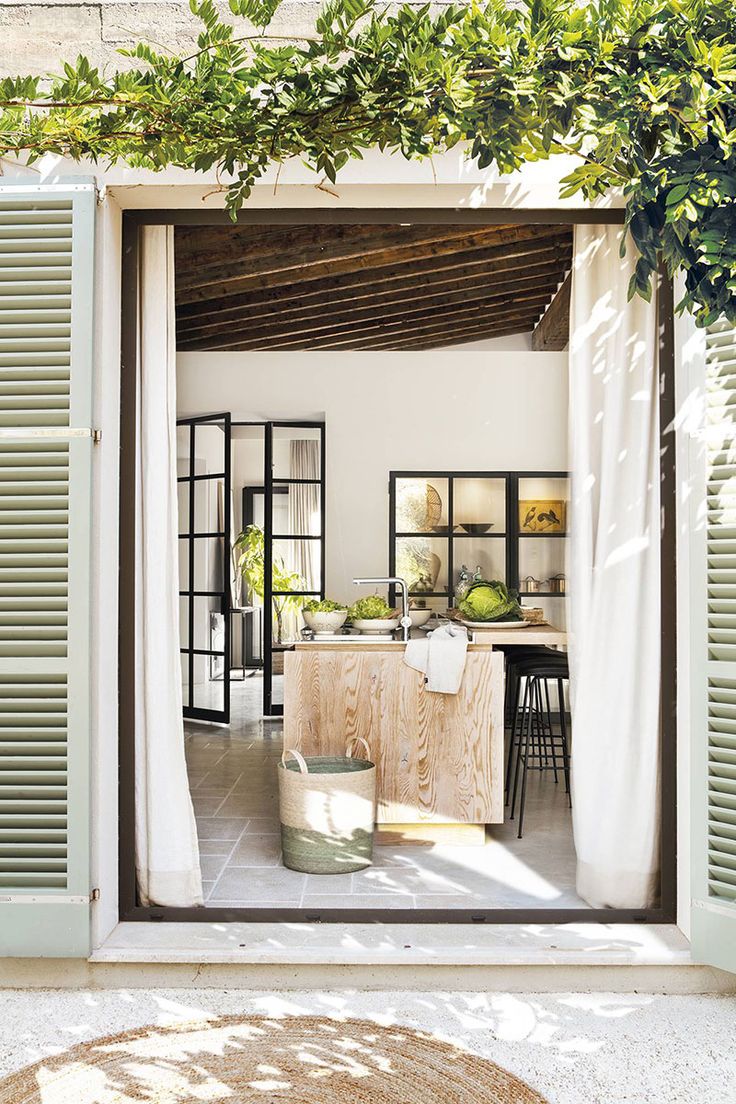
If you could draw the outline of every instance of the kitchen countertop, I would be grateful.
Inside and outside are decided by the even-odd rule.
[[[508,645],[513,644],[526,645],[567,646],[567,632],[552,625],[546,625],[530,625],[524,628],[510,629],[499,626],[495,628],[469,630],[470,649],[491,648],[495,645]],[[333,639],[300,640],[295,643],[296,650],[322,648],[320,649],[395,650],[405,648],[404,640],[377,636],[374,640],[363,637],[344,635]],[[419,630],[412,630],[410,639],[424,639],[427,635]]]

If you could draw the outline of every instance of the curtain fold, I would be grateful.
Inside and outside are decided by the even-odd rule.
[[[135,846],[138,887],[141,903],[183,907],[203,904],[197,833],[185,763],[179,630],[178,531],[176,448],[176,385],[174,287],[174,243],[172,227],[146,227],[141,230],[140,255],[139,346],[137,392],[138,448],[136,460],[136,596],[135,623],[136,672],[135,753]]]
[[[642,908],[656,904],[659,878],[660,680],[660,551],[659,438],[656,307],[637,297],[627,302],[627,289],[637,254],[630,240],[625,258],[619,256],[621,228],[613,226],[576,226],[570,325],[570,395],[572,522],[570,543],[571,683],[573,718],[572,783],[578,893],[594,907]]]

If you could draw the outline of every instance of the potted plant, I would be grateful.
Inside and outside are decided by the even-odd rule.
[[[234,547],[237,557],[237,568],[245,580],[249,590],[263,601],[264,597],[265,565],[265,538],[263,530],[257,525],[251,524],[238,535]],[[289,570],[281,557],[274,557],[272,563],[272,589],[276,591],[303,590],[307,587],[305,581],[298,572]],[[280,594],[272,596],[273,611],[276,619],[276,644],[283,643],[283,614],[289,610],[298,611],[303,600],[299,597]]]

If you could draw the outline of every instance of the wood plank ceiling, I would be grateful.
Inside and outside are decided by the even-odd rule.
[[[560,225],[508,225],[485,227],[398,225],[301,225],[285,227],[178,227],[176,231],[177,347],[181,350],[424,350],[535,330],[564,281],[571,264],[572,227]],[[552,345],[548,336],[534,347],[564,347],[565,334],[557,334]]]

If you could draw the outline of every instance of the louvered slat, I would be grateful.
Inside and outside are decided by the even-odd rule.
[[[723,323],[717,323],[706,334],[706,394],[707,484],[706,493],[707,545],[707,619],[709,668],[708,689],[707,872],[709,895],[730,902],[736,902],[736,676],[736,669],[730,666],[736,662],[736,330]]]

